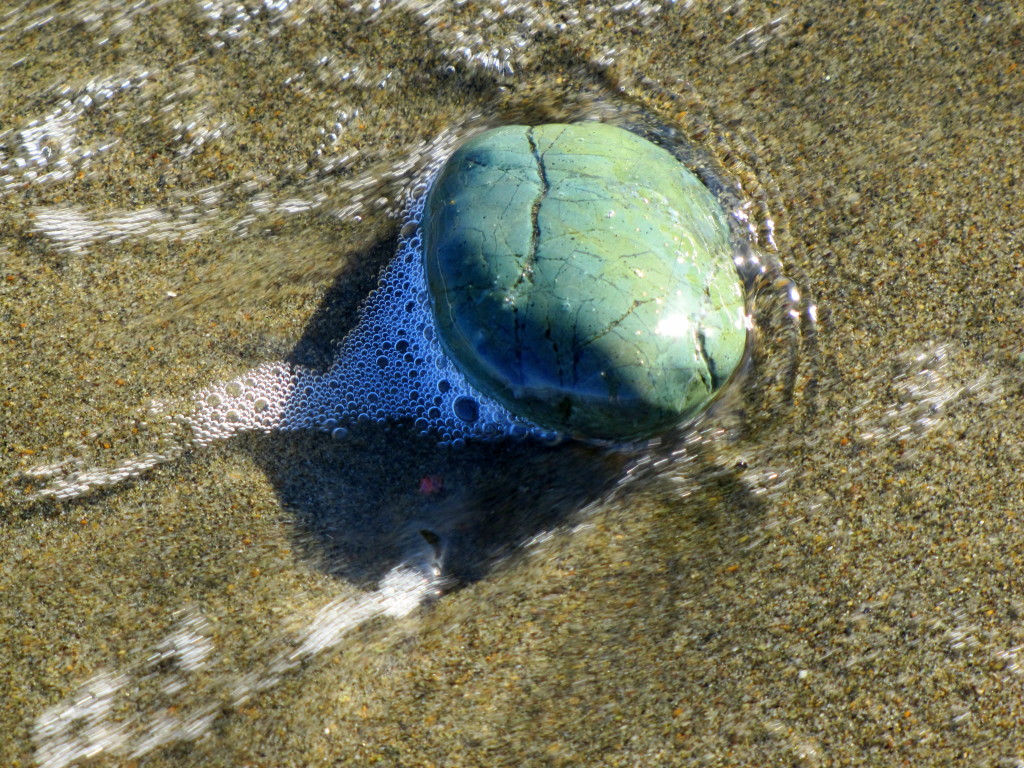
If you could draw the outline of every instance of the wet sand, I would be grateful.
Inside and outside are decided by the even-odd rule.
[[[468,22],[394,12],[371,24],[320,6],[218,21],[187,6],[143,11],[127,20],[104,5],[85,23],[86,3],[26,33],[4,27],[0,129],[17,128],[82,96],[91,80],[129,94],[87,111],[74,138],[42,137],[38,151],[79,158],[67,178],[7,184],[0,214],[0,316],[3,320],[0,579],[0,764],[34,765],[33,722],[103,671],[130,675],[147,712],[160,705],[215,718],[207,734],[134,757],[108,749],[94,765],[708,765],[1015,765],[1024,759],[1024,584],[1021,579],[1024,263],[1021,247],[1024,18],[1009,6],[808,3],[795,7],[754,2],[724,15],[711,8],[638,17],[603,15],[577,33],[533,32],[512,77],[460,62],[455,39]],[[393,223],[373,201],[400,191],[376,185],[354,221],[331,215],[354,196],[347,180],[396,162],[474,111],[541,102],[544,92],[572,97],[609,80],[654,109],[663,104],[644,77],[683,93],[690,81],[719,126],[733,127],[778,184],[780,258],[820,308],[819,360],[804,360],[793,408],[750,416],[757,429],[695,462],[607,493],[617,462],[580,449],[477,448],[452,456],[398,433],[360,433],[341,446],[317,435],[252,436],[192,454],[134,481],[74,502],[25,504],[16,471],[76,453],[102,465],[150,440],[138,417],[151,399],[171,400],[264,361],[288,356],[317,365],[386,260]],[[287,644],[282,638],[331,600],[356,599],[396,558],[393,533],[421,518],[445,519],[467,556],[462,588],[404,619],[377,618],[237,706],[225,689]],[[189,616],[201,616],[215,651],[184,693],[149,691],[173,678],[172,670],[147,666],[146,656]],[[47,232],[41,210],[82,210],[108,228],[70,244]],[[471,568],[519,539],[555,526],[558,532],[496,568]],[[321,150],[327,159],[359,150],[351,164],[318,165],[316,140],[346,106],[342,140]],[[162,231],[150,217],[141,231],[110,223],[139,209],[172,211]],[[307,214],[281,202],[323,192],[330,201]],[[139,736],[129,701],[108,720]],[[75,151],[113,139],[120,144],[86,162]],[[420,477],[444,477],[444,494],[420,494]],[[345,521],[339,529],[317,515],[330,507]],[[611,59],[604,76],[577,63]],[[310,63],[329,50],[336,58],[319,69]],[[664,115],[689,125],[694,112]],[[497,39],[501,21],[480,33]]]

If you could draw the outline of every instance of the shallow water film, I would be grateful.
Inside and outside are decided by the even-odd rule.
[[[1021,560],[1024,257],[1021,248],[1024,19],[1011,5],[770,3],[103,2],[29,3],[0,15],[0,376],[0,691],[0,764],[28,766],[585,765],[1024,765],[1024,587]],[[691,428],[627,450],[527,438],[442,447],[411,425],[369,422],[324,430],[232,430],[198,439],[195,424],[253,370],[326,370],[404,234],[401,212],[431,166],[467,137],[494,125],[582,121],[623,123],[674,149],[729,209],[743,241],[758,342],[740,385]]]

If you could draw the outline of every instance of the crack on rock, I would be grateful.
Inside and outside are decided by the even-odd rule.
[[[541,183],[541,189],[531,208],[531,217],[532,235],[529,253],[527,255],[523,278],[533,281],[533,268],[536,263],[538,246],[541,240],[541,235],[539,221],[539,214],[540,208],[550,189],[550,185],[543,160],[536,143],[534,136],[534,130],[530,128],[526,135],[534,158],[537,164],[538,175]]]
[[[697,348],[704,362],[708,374],[712,380],[708,382],[702,372],[701,378],[705,380],[705,385],[710,393],[715,391],[718,377],[716,371],[716,367],[713,359],[709,354],[706,347],[706,336],[704,331],[701,329],[696,331]]]
[[[649,299],[642,300],[634,299],[629,307],[618,317],[611,320],[605,328],[586,339],[582,341],[581,346],[586,346],[591,344],[602,338],[614,330],[639,308],[655,300]]]

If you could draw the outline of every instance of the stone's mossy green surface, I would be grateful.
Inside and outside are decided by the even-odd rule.
[[[742,357],[746,340],[744,291],[733,262],[726,216],[709,190],[667,151],[626,130],[602,123],[500,127],[472,138],[450,157],[427,196],[423,222],[426,274],[441,342],[472,384],[517,415],[545,427],[589,438],[624,440],[649,437],[699,413],[731,375]]]

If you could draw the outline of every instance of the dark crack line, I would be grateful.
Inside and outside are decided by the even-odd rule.
[[[540,242],[539,209],[550,188],[543,161],[535,141],[532,127],[526,133],[532,154],[537,164],[538,173],[541,183],[541,189],[531,208],[531,219],[532,235],[529,249],[524,262],[521,273],[509,292],[514,292],[525,280],[533,284],[534,270],[537,260],[537,250]],[[518,307],[513,304],[514,329],[514,347],[516,362],[521,382],[523,378],[523,339],[525,328]],[[532,300],[527,298],[527,309],[532,304]]]
[[[623,312],[620,316],[612,320],[608,323],[607,327],[590,337],[581,342],[581,346],[586,346],[591,344],[602,338],[617,328],[627,318],[640,307],[652,302],[655,299],[650,299],[638,300],[634,299],[630,307]]]
[[[714,361],[706,349],[706,337],[703,330],[698,330],[696,334],[697,346],[700,354],[705,363],[706,368],[711,378],[711,382],[704,382],[710,392],[715,391],[718,378]]]
[[[533,204],[531,210],[532,239],[529,253],[526,260],[526,277],[532,281],[533,269],[537,259],[537,252],[541,239],[539,220],[539,212],[542,204],[550,190],[550,184],[548,180],[544,163],[535,141],[533,129],[531,127],[527,132],[527,137],[532,153],[537,164],[537,169],[541,184],[541,190]]]

